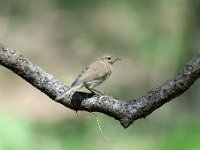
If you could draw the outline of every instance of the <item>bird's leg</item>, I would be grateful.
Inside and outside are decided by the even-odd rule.
[[[99,91],[91,88],[90,88],[85,84],[84,84],[86,89],[87,89],[93,93],[94,94],[96,94],[97,91],[98,95],[102,95],[104,94]]]
[[[103,93],[99,91],[92,88],[89,89],[93,91],[93,92],[97,92],[98,94],[103,95]]]
[[[96,94],[93,90],[86,86],[85,85],[86,89],[87,89],[94,94]]]

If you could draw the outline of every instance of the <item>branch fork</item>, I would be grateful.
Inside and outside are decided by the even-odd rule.
[[[186,64],[180,72],[172,79],[166,82],[162,85],[149,91],[143,96],[134,100],[126,101],[119,99],[106,95],[96,95],[92,93],[76,92],[71,95],[67,95],[58,100],[55,99],[62,93],[67,90],[67,86],[50,74],[45,71],[38,66],[32,63],[27,59],[13,49],[10,49],[1,44],[0,45],[0,64],[5,67],[17,74],[28,82],[35,87],[48,96],[53,100],[73,110],[78,111],[99,112],[107,115],[114,118],[119,121],[124,128],[126,128],[132,124],[136,119],[144,118],[155,110],[171,100],[185,92],[200,76],[200,55],[196,56],[188,62]]]

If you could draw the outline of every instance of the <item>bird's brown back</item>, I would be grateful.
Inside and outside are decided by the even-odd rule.
[[[80,85],[80,84],[91,81],[95,80],[99,80],[100,79],[105,80],[111,73],[111,68],[110,64],[103,62],[99,60],[97,61],[96,61],[88,66],[88,67],[84,69],[74,81],[71,86],[71,87]]]

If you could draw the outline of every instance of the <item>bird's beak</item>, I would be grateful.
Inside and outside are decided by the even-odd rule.
[[[115,61],[122,60],[121,58],[116,58]]]

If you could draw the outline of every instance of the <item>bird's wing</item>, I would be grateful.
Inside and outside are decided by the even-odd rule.
[[[71,87],[76,86],[80,84],[85,82],[99,79],[104,78],[105,78],[111,73],[110,66],[102,63],[99,61],[97,61],[93,63],[83,70],[79,75],[74,81],[71,86]]]

